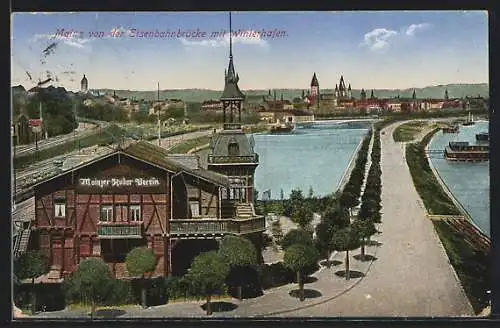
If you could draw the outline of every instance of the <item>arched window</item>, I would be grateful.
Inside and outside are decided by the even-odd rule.
[[[238,143],[234,140],[232,140],[228,145],[228,155],[231,156],[239,156],[239,147]]]

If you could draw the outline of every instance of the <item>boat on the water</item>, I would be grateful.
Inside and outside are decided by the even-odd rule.
[[[459,126],[457,125],[452,125],[454,126],[450,126],[444,127],[442,129],[443,133],[458,133],[459,131]]]
[[[487,132],[483,132],[476,134],[476,141],[481,142],[488,142],[489,140],[489,133]]]
[[[470,145],[469,142],[449,142],[449,146],[445,148],[444,155],[447,160],[451,161],[474,162],[489,161],[489,145]]]
[[[279,124],[272,124],[269,131],[273,134],[281,134],[292,133],[295,129],[295,125],[291,123],[287,123],[281,124],[277,123]]]
[[[474,119],[472,114],[469,111],[469,115],[467,121],[462,124],[464,126],[470,126],[475,125]]]

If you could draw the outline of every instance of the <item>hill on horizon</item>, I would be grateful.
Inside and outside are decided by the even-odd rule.
[[[444,97],[445,90],[447,89],[450,98],[460,98],[468,96],[478,96],[489,98],[489,87],[487,83],[482,83],[478,84],[451,84],[431,86],[420,88],[413,88],[397,90],[395,89],[374,89],[374,95],[379,98],[393,98],[399,96],[402,98],[411,98],[414,89],[418,98],[435,98],[439,99]],[[165,90],[160,90],[160,99],[181,99],[188,102],[201,102],[207,100],[219,99],[223,90],[197,89],[167,89]],[[158,96],[158,90],[144,91],[103,89],[96,89],[99,91],[111,94],[115,91],[117,96],[126,98],[152,100],[156,100]],[[300,97],[303,90],[307,93],[307,89],[271,89],[271,97],[276,90],[276,98],[279,100],[282,94],[284,99],[292,100],[295,97]],[[250,98],[256,99],[259,96],[268,95],[269,91],[264,89],[258,90],[241,90]],[[352,93],[354,97],[359,99],[361,90],[353,88]],[[320,91],[332,93],[332,89],[320,89]],[[372,90],[365,90],[368,98]]]

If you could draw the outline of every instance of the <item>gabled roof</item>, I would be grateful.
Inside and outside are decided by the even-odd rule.
[[[251,156],[255,154],[252,146],[245,133],[240,130],[232,130],[228,131],[222,131],[217,134],[213,136],[211,154],[215,156],[230,156],[228,150],[228,144],[234,142],[238,144],[239,148],[239,156]]]
[[[172,158],[165,149],[145,141],[139,141],[130,145],[122,150],[123,153],[130,155],[146,162],[148,162],[166,170],[175,172],[176,173],[183,171],[187,173],[204,179],[210,182],[223,186],[227,186],[229,182],[228,177],[224,175],[200,168],[194,169]]]
[[[185,172],[185,173],[205,180],[218,185],[227,187],[229,184],[229,180],[227,176],[201,168],[195,168],[191,165],[186,165],[172,158],[172,156],[165,149],[150,143],[143,141],[136,142],[132,142],[124,147],[115,150],[98,157],[92,160],[76,166],[60,174],[41,182],[37,183],[32,187],[36,187],[47,182],[98,162],[104,159],[118,154],[122,154],[129,157],[146,163],[172,173],[176,173]]]

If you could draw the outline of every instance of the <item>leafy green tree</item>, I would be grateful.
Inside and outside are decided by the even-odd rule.
[[[95,318],[96,309],[96,305],[104,302],[112,291],[114,284],[114,280],[108,266],[106,264],[102,259],[96,258],[91,258],[81,261],[76,272],[71,277],[71,285],[75,290],[79,291],[80,300],[87,304],[90,303],[91,307],[91,318]]]
[[[306,269],[311,267],[316,264],[319,258],[319,254],[315,248],[309,245],[296,244],[286,249],[284,257],[284,262],[286,266],[296,273],[297,278],[297,282],[299,286],[299,293],[300,301],[304,301],[304,287],[303,274]]]
[[[355,229],[360,238],[361,248],[361,258],[364,262],[365,258],[365,247],[370,238],[370,237],[379,232],[375,227],[375,223],[371,220],[356,220],[353,224],[353,229]]]
[[[339,200],[341,208],[342,207],[348,208],[350,209],[358,205],[359,203],[357,195],[352,192],[348,191],[344,191],[341,195]]]
[[[14,262],[14,274],[18,280],[31,279],[32,288],[31,289],[31,308],[32,313],[36,313],[36,302],[35,279],[38,277],[48,272],[49,270],[49,265],[47,257],[43,253],[39,251],[29,251],[24,253],[18,258]]]
[[[211,296],[214,291],[220,290],[223,288],[225,280],[229,272],[230,268],[227,262],[215,251],[201,253],[194,259],[190,270],[186,275],[187,279],[192,282],[196,289],[204,293],[207,301],[206,306],[207,315],[212,314],[211,305]]]
[[[322,221],[316,227],[316,235],[315,244],[321,256],[323,256],[327,259],[329,259],[330,253],[330,246],[331,240],[333,236],[333,230],[331,225],[326,222]]]
[[[284,213],[286,216],[293,217],[297,216],[297,213],[296,213],[299,209],[303,207],[304,201],[304,197],[302,191],[299,189],[293,189],[290,194],[288,201],[286,201]]]
[[[129,252],[126,257],[125,263],[128,271],[131,277],[140,277],[141,287],[141,304],[143,308],[147,308],[147,299],[146,278],[146,274],[151,273],[155,270],[156,264],[156,257],[151,249],[146,247],[136,247]]]
[[[248,272],[248,268],[258,264],[257,251],[253,243],[249,240],[243,237],[227,235],[222,240],[220,244],[218,254],[229,264],[230,270],[229,276],[234,278],[238,283],[237,287],[239,300],[242,300],[242,288],[245,278],[249,278],[244,274]]]
[[[281,242],[281,244],[282,248],[286,250],[289,247],[295,244],[301,244],[309,246],[313,246],[313,241],[312,237],[310,233],[302,229],[292,229],[286,234]]]
[[[313,218],[313,213],[309,206],[304,202],[301,207],[296,207],[292,213],[292,221],[298,224],[300,228],[305,229],[311,222]]]
[[[139,124],[142,124],[148,122],[149,118],[149,113],[147,112],[140,111],[136,111],[132,113],[131,118],[131,119]]]
[[[282,227],[281,226],[281,222],[278,220],[273,222],[271,228],[273,237],[275,238],[278,243],[280,243],[283,237]]]
[[[312,186],[310,186],[308,192],[308,199],[312,199],[314,195],[314,192]]]
[[[329,206],[325,211],[322,216],[322,220],[325,222],[335,230],[339,230],[348,226],[350,222],[350,218],[349,213],[347,209],[339,206]]]
[[[349,227],[336,231],[333,235],[331,246],[333,250],[342,251],[346,251],[345,265],[346,269],[345,270],[345,274],[346,280],[350,280],[349,265],[349,251],[352,251],[360,246],[360,238],[357,230],[350,227]]]

